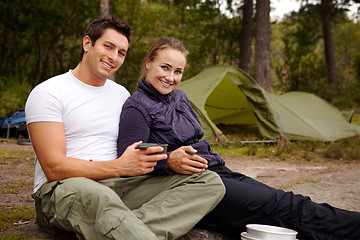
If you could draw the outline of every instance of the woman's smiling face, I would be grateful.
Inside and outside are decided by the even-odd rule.
[[[170,47],[159,50],[157,55],[151,62],[150,58],[146,63],[146,68],[147,72],[145,78],[145,80],[149,83],[159,92],[164,95],[170,93],[178,85],[182,78],[184,70],[186,66],[186,58],[183,53]]]

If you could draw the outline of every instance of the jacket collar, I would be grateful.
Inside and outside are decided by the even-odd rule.
[[[171,99],[171,95],[172,97],[174,91],[173,91],[168,94],[164,95],[159,92],[149,83],[145,81],[145,78],[143,78],[139,81],[138,86],[138,90],[141,91],[142,91],[152,99],[156,100],[160,100],[160,101],[164,100],[168,101]]]

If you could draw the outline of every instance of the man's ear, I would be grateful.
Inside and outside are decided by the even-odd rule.
[[[85,54],[87,52],[92,43],[92,42],[89,36],[85,35],[87,36],[83,37],[83,41],[82,43]]]

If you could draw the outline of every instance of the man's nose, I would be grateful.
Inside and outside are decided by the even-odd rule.
[[[118,58],[118,51],[116,50],[112,51],[111,51],[108,56],[110,60],[113,60],[111,61],[116,62]]]

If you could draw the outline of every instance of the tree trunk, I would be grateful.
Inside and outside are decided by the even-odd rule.
[[[111,14],[110,6],[111,6],[110,0],[100,0],[100,16],[103,17],[110,16]]]
[[[36,45],[36,62],[35,71],[34,86],[38,85],[40,81],[41,77],[43,73],[42,64],[42,48],[40,36],[39,32],[36,29],[35,33]]]
[[[218,6],[217,13],[217,32],[216,43],[213,58],[213,63],[214,65],[218,64],[218,54],[220,46],[221,30],[221,13],[219,7],[220,9],[220,4],[221,3],[217,2],[217,8]]]
[[[244,0],[243,15],[241,31],[240,42],[239,68],[250,74],[251,58],[251,54],[252,50],[251,46],[252,38],[252,24],[253,4],[253,0]]]
[[[270,72],[271,68],[270,66],[271,62],[271,40],[270,17],[270,0],[256,1],[256,24],[255,57],[255,79],[257,83],[267,91],[271,93],[271,76]]]
[[[329,82],[334,85],[337,85],[338,81],[337,82],[336,71],[336,64],[334,50],[334,45],[332,35],[331,16],[331,12],[332,8],[331,7],[332,1],[326,0],[321,0],[321,17],[324,40],[326,63],[326,64],[328,79]]]
[[[110,0],[100,0],[100,16],[102,17],[106,17],[111,15],[111,5]],[[116,79],[116,75],[115,74],[117,73],[112,73],[114,74],[111,74],[108,78],[112,80],[115,80]]]

